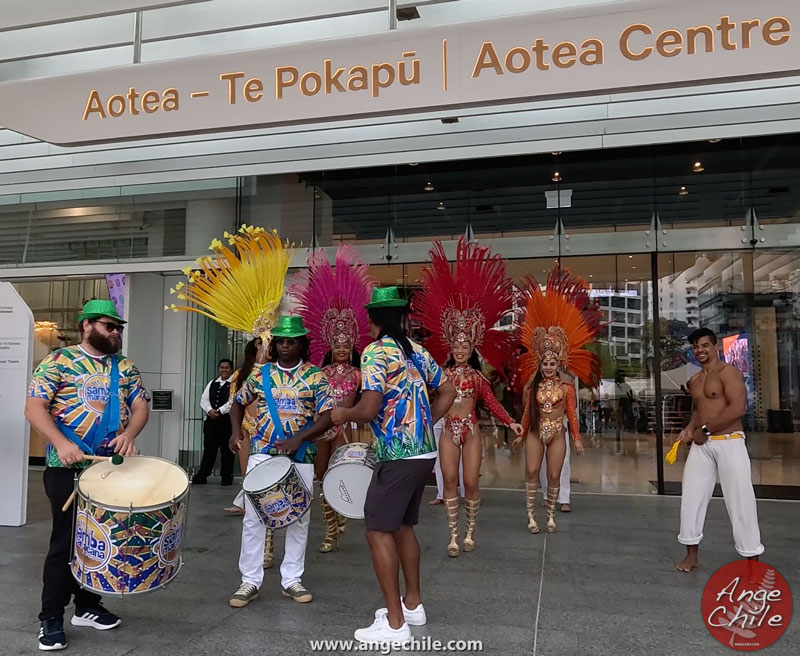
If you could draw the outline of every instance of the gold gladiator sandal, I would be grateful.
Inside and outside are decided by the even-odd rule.
[[[460,553],[460,547],[458,541],[459,507],[459,497],[444,499],[445,510],[447,518],[450,534],[450,541],[447,547],[447,552],[450,557],[457,557]]]
[[[322,495],[320,498],[326,529],[325,537],[318,550],[323,553],[331,552],[337,548],[338,528],[336,518],[336,514],[332,507],[327,503]]]
[[[528,521],[528,529],[530,533],[537,534],[540,530],[536,521],[535,510],[536,493],[537,489],[537,483],[532,483],[526,482],[526,506]]]
[[[469,499],[465,499],[465,505],[467,524],[467,529],[463,544],[463,548],[465,552],[470,552],[474,550],[475,546],[475,537],[476,519],[481,502],[480,499],[473,500]]]
[[[344,534],[346,526],[347,518],[340,514],[336,512],[336,521],[339,535]]]
[[[266,532],[263,563],[263,568],[268,569],[273,566],[274,556],[274,533],[272,529],[267,529]]]
[[[560,488],[561,487],[552,487],[548,486],[547,491],[547,517],[546,532],[553,533],[557,527],[554,519],[555,509]]]

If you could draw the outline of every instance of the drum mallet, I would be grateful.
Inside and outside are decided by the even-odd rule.
[[[124,459],[122,455],[116,453],[109,457],[105,456],[84,455],[84,460],[97,461],[109,461],[114,465],[122,464]],[[67,512],[67,511],[73,502],[76,495],[77,487],[68,498],[62,508],[62,512]]]

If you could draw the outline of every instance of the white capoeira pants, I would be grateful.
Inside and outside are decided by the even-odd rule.
[[[440,461],[438,455],[438,448],[439,442],[444,426],[444,419],[442,419],[434,425],[434,433],[437,450],[437,455],[434,467],[434,471],[437,483],[437,499],[443,499],[443,475],[441,469]],[[459,492],[461,497],[465,497],[463,478],[463,459],[459,460]]]
[[[248,498],[245,504],[245,515],[243,519],[239,567],[243,582],[248,583],[260,588],[264,578],[263,568],[264,546],[266,534],[266,529],[260,520],[251,502]],[[284,557],[280,568],[282,588],[286,589],[293,583],[300,582],[304,571],[304,564],[311,514],[310,508],[301,519],[286,528]],[[313,479],[314,473],[313,464],[295,463],[298,472],[308,489],[313,491]],[[257,465],[271,458],[269,455],[257,454],[249,456],[247,472]]]
[[[570,453],[569,442],[567,445],[560,478],[560,487],[557,504],[570,504]],[[548,486],[546,472],[547,464],[545,452],[540,470],[540,487],[545,492]],[[567,435],[564,439],[568,439]]]
[[[752,483],[751,467],[744,438],[719,440],[709,440],[702,445],[692,444],[683,470],[682,487],[680,532],[677,540],[683,545],[697,545],[702,541],[704,523],[707,509],[718,475],[727,511],[732,525],[735,549],[743,558],[761,555],[765,549],[760,540],[756,500]]]

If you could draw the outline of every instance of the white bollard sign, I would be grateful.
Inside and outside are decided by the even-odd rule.
[[[24,416],[25,399],[33,362],[33,314],[10,282],[0,282],[0,416],[2,423],[2,440],[3,456],[0,460],[0,526],[20,526],[26,523],[29,441],[29,427]]]

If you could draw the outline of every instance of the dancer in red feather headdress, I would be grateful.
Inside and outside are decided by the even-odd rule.
[[[360,352],[371,342],[367,312],[364,307],[370,300],[375,283],[367,274],[368,265],[360,261],[353,246],[342,244],[337,251],[334,271],[323,250],[312,252],[307,261],[307,268],[297,273],[289,292],[298,299],[298,312],[309,331],[311,360],[322,368],[330,384],[336,406],[351,407],[361,385],[360,370]],[[341,446],[349,441],[351,426],[342,426],[330,430],[324,439],[317,440],[317,453],[315,457],[315,473],[320,482],[326,473],[331,455]],[[339,535],[345,528],[345,518],[335,512],[320,493],[326,528],[326,533],[320,552],[330,552],[336,548]]]
[[[598,357],[583,347],[594,340],[600,329],[603,313],[590,298],[588,285],[581,279],[558,266],[549,274],[545,293],[531,276],[526,282],[526,303],[525,318],[521,336],[524,352],[520,359],[521,380],[526,382],[523,392],[525,407],[523,419],[524,436],[514,441],[515,448],[526,438],[526,498],[529,532],[540,532],[535,516],[535,499],[545,448],[547,463],[547,533],[555,530],[554,512],[559,490],[561,472],[567,448],[563,423],[566,416],[577,454],[583,454],[576,411],[577,403],[574,382],[562,374],[562,370],[581,379],[587,385],[596,387],[600,377],[600,362]]]
[[[444,419],[445,427],[439,442],[439,458],[444,479],[444,500],[450,532],[449,556],[458,556],[460,552],[458,529],[459,500],[457,494],[459,463],[463,456],[463,476],[467,524],[464,551],[474,550],[476,518],[480,504],[479,479],[482,449],[475,413],[475,408],[479,398],[502,423],[521,435],[523,428],[512,419],[494,396],[488,382],[481,373],[478,353],[499,372],[514,354],[514,336],[492,327],[512,311],[513,289],[511,281],[506,275],[505,261],[498,255],[492,256],[489,249],[466,241],[462,238],[459,242],[454,273],[451,269],[441,243],[436,242],[431,252],[432,265],[423,270],[423,289],[414,298],[411,321],[431,334],[424,345],[439,363],[447,361],[446,374],[458,391],[456,400]]]

